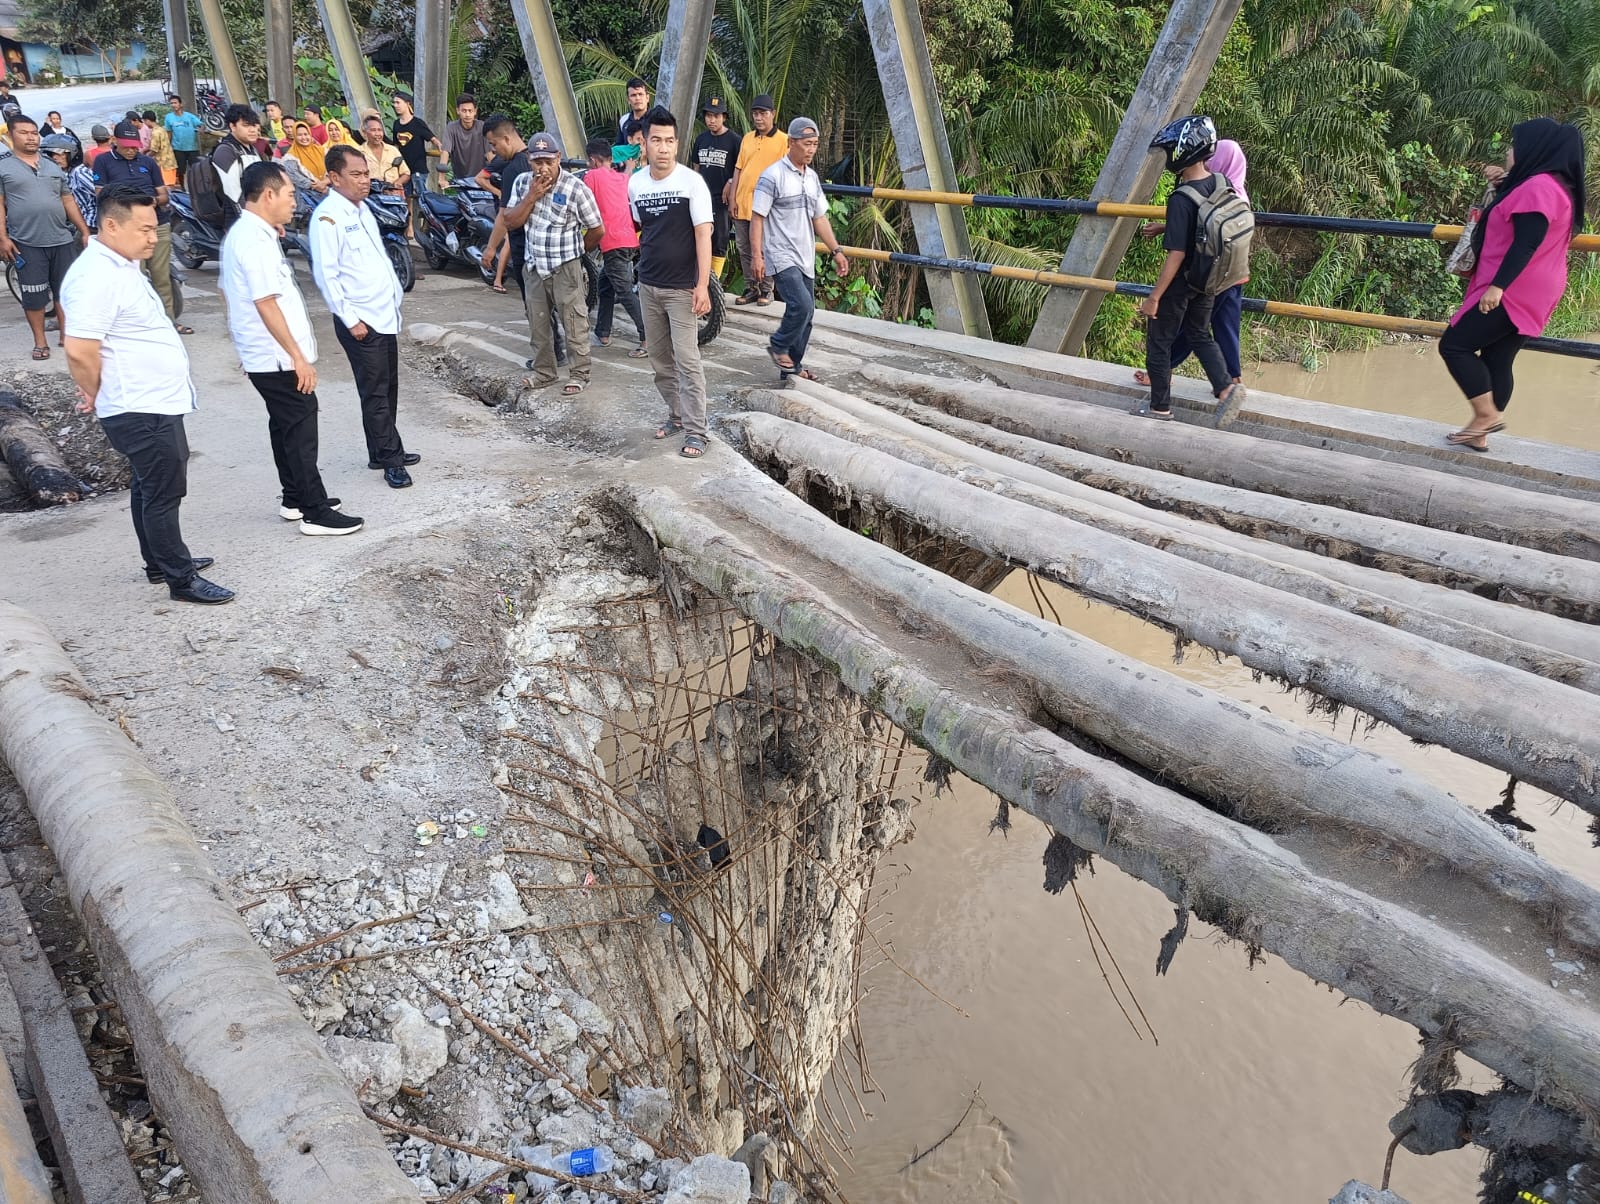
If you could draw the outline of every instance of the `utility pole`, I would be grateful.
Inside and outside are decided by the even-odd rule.
[[[569,157],[582,157],[586,138],[585,130],[571,82],[561,41],[549,0],[511,0],[511,6],[537,95],[546,129],[558,134]]]

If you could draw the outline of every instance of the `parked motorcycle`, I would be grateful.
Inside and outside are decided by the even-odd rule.
[[[452,264],[478,269],[482,267],[483,252],[494,226],[496,214],[496,203],[492,193],[474,184],[458,181],[442,192],[423,190],[417,195],[421,218],[414,233],[430,268],[440,270]]]
[[[410,220],[407,198],[401,195],[387,193],[382,182],[375,182],[366,203],[376,222],[388,257],[404,292],[410,292],[415,282],[414,264],[406,233]]]
[[[219,260],[223,231],[196,216],[187,193],[180,189],[169,189],[169,201],[172,211],[172,248],[174,258],[186,268],[193,270],[212,260]],[[298,252],[310,263],[309,243],[303,231],[289,228],[279,240],[285,253]]]

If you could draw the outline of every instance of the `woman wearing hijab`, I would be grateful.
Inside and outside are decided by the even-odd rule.
[[[353,139],[343,123],[336,119],[331,118],[326,121],[327,133],[327,149],[337,145],[346,145],[356,149],[360,149],[360,144]]]
[[[1540,335],[1567,287],[1568,243],[1583,225],[1585,210],[1584,142],[1577,127],[1538,117],[1513,127],[1505,174],[1472,235],[1476,261],[1463,303],[1439,342],[1439,353],[1473,410],[1468,426],[1447,436],[1447,442],[1466,450],[1487,452],[1487,436],[1505,429],[1499,417],[1510,401],[1513,387],[1512,363],[1526,339]]]
[[[1232,380],[1237,383],[1242,381],[1241,348],[1241,325],[1244,281],[1217,295],[1212,312],[1211,329]],[[1245,187],[1248,169],[1247,159],[1239,143],[1230,139],[1221,139],[1206,164],[1209,170],[1223,175],[1233,189],[1248,203],[1249,198]],[[1180,334],[1171,348],[1171,364],[1174,369],[1192,353],[1186,338]],[[1149,236],[1164,233],[1165,223],[1147,223],[1141,231]],[[1140,369],[1134,373],[1137,384],[1149,386],[1148,374]]]
[[[285,165],[295,164],[303,171],[314,191],[321,193],[326,192],[328,185],[325,149],[314,142],[311,127],[307,122],[302,120],[292,123],[292,141],[284,158]],[[291,167],[291,175],[295,174]]]

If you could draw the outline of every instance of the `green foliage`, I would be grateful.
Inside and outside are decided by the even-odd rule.
[[[156,42],[163,38],[163,27],[160,0],[26,0],[22,9],[19,31],[24,39],[54,46],[73,44],[87,49],[99,56],[116,80],[122,80],[125,70],[140,65],[129,58],[127,48],[134,41]],[[58,58],[54,64],[56,79],[60,78],[60,63]]]
[[[336,67],[330,58],[302,56],[295,60],[297,93],[292,109],[285,100],[286,115],[296,114],[307,105],[318,105],[325,117],[339,120],[349,126],[351,116]],[[394,92],[405,90],[405,84],[393,77],[380,72],[368,65],[368,75],[376,103],[387,121],[393,114],[391,99]]]

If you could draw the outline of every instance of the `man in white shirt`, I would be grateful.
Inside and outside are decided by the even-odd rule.
[[[81,395],[80,411],[95,412],[111,445],[131,462],[130,512],[149,581],[167,583],[171,599],[204,604],[229,603],[235,594],[198,575],[213,559],[192,556],[180,535],[179,510],[186,491],[187,441],[182,417],[197,408],[185,347],[139,263],[153,255],[158,237],[154,196],[120,184],[105,190],[100,199],[99,232],[68,270],[62,288],[68,367]]]
[[[397,490],[414,484],[406,467],[420,461],[420,454],[406,452],[396,426],[398,391],[398,334],[401,328],[402,289],[385,251],[376,223],[365,202],[370,190],[370,169],[366,158],[353,146],[330,147],[325,160],[331,190],[316,208],[310,221],[314,279],[334,319],[335,333],[350,362],[360,398],[371,469],[382,469],[386,483]]]
[[[706,386],[698,343],[698,317],[710,311],[708,287],[714,214],[709,188],[702,176],[677,161],[678,135],[675,116],[659,105],[645,113],[645,153],[649,170],[634,173],[628,183],[629,206],[640,231],[638,278],[648,351],[656,385],[669,407],[667,418],[655,432],[656,439],[666,439],[681,431],[686,435],[680,454],[694,460],[706,451]]]
[[[772,277],[785,309],[780,325],[769,341],[768,351],[783,380],[792,375],[809,381],[818,379],[801,365],[809,341],[815,307],[815,242],[820,239],[830,250],[836,270],[842,278],[850,263],[842,250],[827,218],[827,204],[818,175],[810,166],[820,144],[816,123],[807,117],[796,117],[788,127],[788,153],[762,173],[756,185],[751,222],[752,270],[758,280],[764,274]]]
[[[296,192],[282,165],[260,161],[245,167],[241,176],[242,214],[222,242],[219,279],[227,304],[229,330],[246,374],[266,405],[269,421],[269,437],[282,488],[281,518],[300,521],[300,533],[313,536],[350,535],[362,529],[362,519],[341,513],[327,494],[318,469],[318,401],[315,393],[317,344],[303,298],[281,248],[278,231],[294,217]]]

